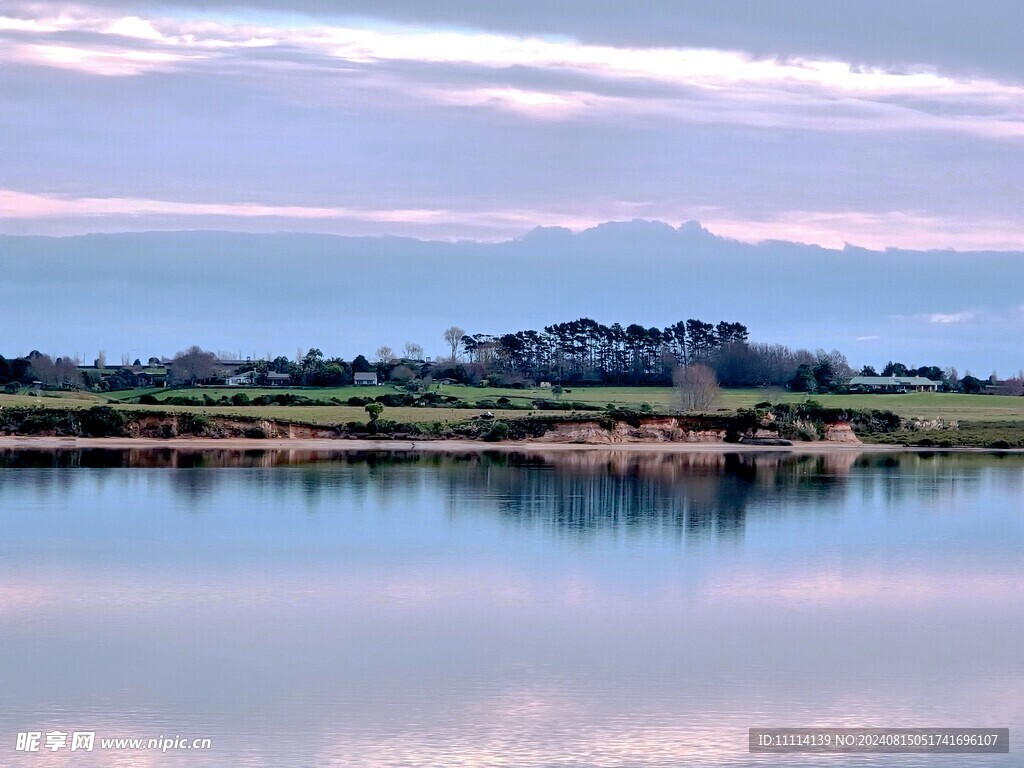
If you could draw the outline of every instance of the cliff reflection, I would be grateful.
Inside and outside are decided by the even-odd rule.
[[[372,496],[388,507],[399,507],[433,495],[452,517],[496,514],[509,523],[583,536],[603,529],[625,532],[658,531],[688,538],[710,536],[726,539],[742,535],[750,515],[816,514],[840,507],[853,494],[860,500],[876,498],[888,504],[906,495],[924,496],[934,508],[954,505],[983,480],[1019,493],[1024,483],[1024,457],[975,454],[878,454],[855,452],[815,454],[763,453],[585,451],[444,453],[440,452],[324,452],[289,450],[191,450],[155,449],[0,452],[0,502],[5,488],[33,486],[42,496],[60,495],[78,472],[9,472],[15,469],[101,470],[91,476],[103,484],[109,470],[132,468],[175,470],[153,475],[192,509],[219,493],[238,494],[240,482],[249,493],[271,493],[286,506],[298,490],[311,509],[345,505]]]

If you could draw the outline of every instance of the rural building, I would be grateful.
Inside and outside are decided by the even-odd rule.
[[[284,373],[269,372],[266,376],[267,384],[272,387],[278,386],[281,387],[287,386],[291,384],[292,378],[290,374]]]
[[[165,369],[150,369],[139,371],[136,375],[138,379],[138,385],[141,387],[165,387],[167,383],[167,373]]]
[[[921,376],[857,376],[850,379],[849,386],[852,391],[875,393],[936,392],[941,384]]]
[[[248,371],[243,373],[225,377],[225,386],[251,386],[254,382],[254,372]]]
[[[376,386],[378,383],[378,374],[374,372],[372,373],[354,373],[354,384],[357,386]]]

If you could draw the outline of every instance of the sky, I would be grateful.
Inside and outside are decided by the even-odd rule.
[[[688,318],[746,323],[753,341],[843,352],[855,366],[870,364],[881,370],[890,359],[913,365],[955,366],[960,373],[1014,375],[1024,367],[1019,331],[1024,325],[1024,256],[1018,252],[897,251],[838,250],[781,242],[753,245],[718,237],[693,222],[679,227],[635,220],[578,231],[545,227],[504,243],[428,242],[410,238],[321,235],[294,233],[160,232],[54,237],[0,236],[5,262],[0,284],[0,352],[8,357],[35,349],[92,361],[100,349],[112,363],[172,354],[194,343],[232,357],[299,356],[312,346],[349,360],[361,353],[372,359],[381,344],[400,351],[407,342],[420,344],[431,357],[448,353],[443,330],[454,324],[471,333],[503,334],[581,318],[662,328]]]
[[[514,238],[541,224],[581,230],[609,220],[699,221],[713,233],[748,242],[776,239],[834,247],[1024,250],[1024,59],[1018,53],[1024,11],[1020,2],[770,2],[516,2],[365,0],[284,0],[66,3],[6,0],[0,7],[0,138],[7,149],[0,178],[0,232],[55,235],[143,230],[222,229],[254,232],[293,231],[495,241]]]
[[[412,340],[438,355],[445,326],[496,334],[580,317],[663,326],[688,317],[746,321],[755,340],[845,351],[852,361],[883,365],[888,359],[1012,373],[1024,366],[1016,329],[1024,318],[1024,61],[1019,52],[1024,3],[933,0],[642,2],[331,0],[109,0],[84,4],[4,0],[0,5],[0,303],[0,352],[9,355],[37,348],[57,354],[168,355],[194,342],[215,349],[289,354],[309,345],[346,356]],[[175,236],[183,231],[254,233],[261,239]],[[48,312],[39,324],[9,321],[37,314],[41,299]],[[163,239],[128,234],[165,231]]]

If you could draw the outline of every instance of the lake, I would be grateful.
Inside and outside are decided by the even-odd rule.
[[[167,450],[0,451],[0,764],[14,766],[959,766],[1020,766],[1024,721],[1024,455],[835,452],[823,455],[564,451],[545,453],[313,453],[294,451]],[[746,746],[751,726],[1009,726],[1009,756],[751,755]],[[20,732],[96,733],[94,750],[15,751]],[[102,749],[101,738],[210,739],[210,749]]]

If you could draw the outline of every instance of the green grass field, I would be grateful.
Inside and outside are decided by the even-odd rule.
[[[277,387],[205,387],[190,389],[147,388],[105,393],[104,397],[123,402],[135,399],[145,394],[153,395],[159,401],[176,396],[201,398],[206,395],[214,399],[229,398],[242,393],[246,394],[250,399],[265,395],[271,396],[285,394],[296,395],[319,401],[328,402],[333,398],[345,401],[352,397],[371,398],[386,394],[393,394],[401,392],[396,387],[388,385],[374,387],[356,386],[321,388]]]
[[[946,393],[912,393],[896,395],[808,395],[780,390],[742,389],[724,389],[718,407],[731,411],[765,401],[776,403],[800,403],[812,398],[827,407],[888,410],[907,418],[997,420],[1024,420],[1024,397]],[[670,411],[676,408],[676,391],[670,387],[569,387],[561,397],[561,401],[603,406],[609,403],[636,408],[646,401],[657,411]],[[538,398],[553,399],[549,390],[527,390],[441,386],[441,392],[468,400],[477,399],[475,393],[492,400],[507,396],[510,401],[527,403]]]
[[[324,389],[284,388],[206,388],[187,390],[146,389],[112,393],[46,392],[41,397],[0,394],[0,405],[89,407],[105,403],[116,403],[118,408],[187,411],[224,415],[241,415],[319,424],[366,420],[367,416],[362,407],[328,404],[331,398],[372,397],[400,392],[392,386],[352,387]],[[903,417],[981,422],[1024,422],[1024,397],[935,393],[915,393],[899,395],[815,395],[813,399],[828,407],[891,410]],[[560,399],[563,404],[576,402],[602,407],[608,404],[632,408],[648,403],[656,413],[674,410],[676,395],[671,387],[569,387]],[[230,397],[243,392],[251,398],[264,394],[294,394],[320,401],[325,405],[283,406],[279,405],[257,406],[142,406],[129,402],[143,394],[152,394],[159,400],[176,395],[201,397],[205,394],[213,398]],[[554,400],[549,389],[526,390],[442,385],[437,391],[470,403],[507,397],[512,405],[526,406],[536,399]],[[381,418],[406,422],[459,421],[481,413],[483,409],[388,407]],[[724,390],[718,408],[730,411],[763,401],[797,403],[809,399],[806,395],[775,390]],[[497,418],[514,418],[530,411],[505,409],[490,408]]]

